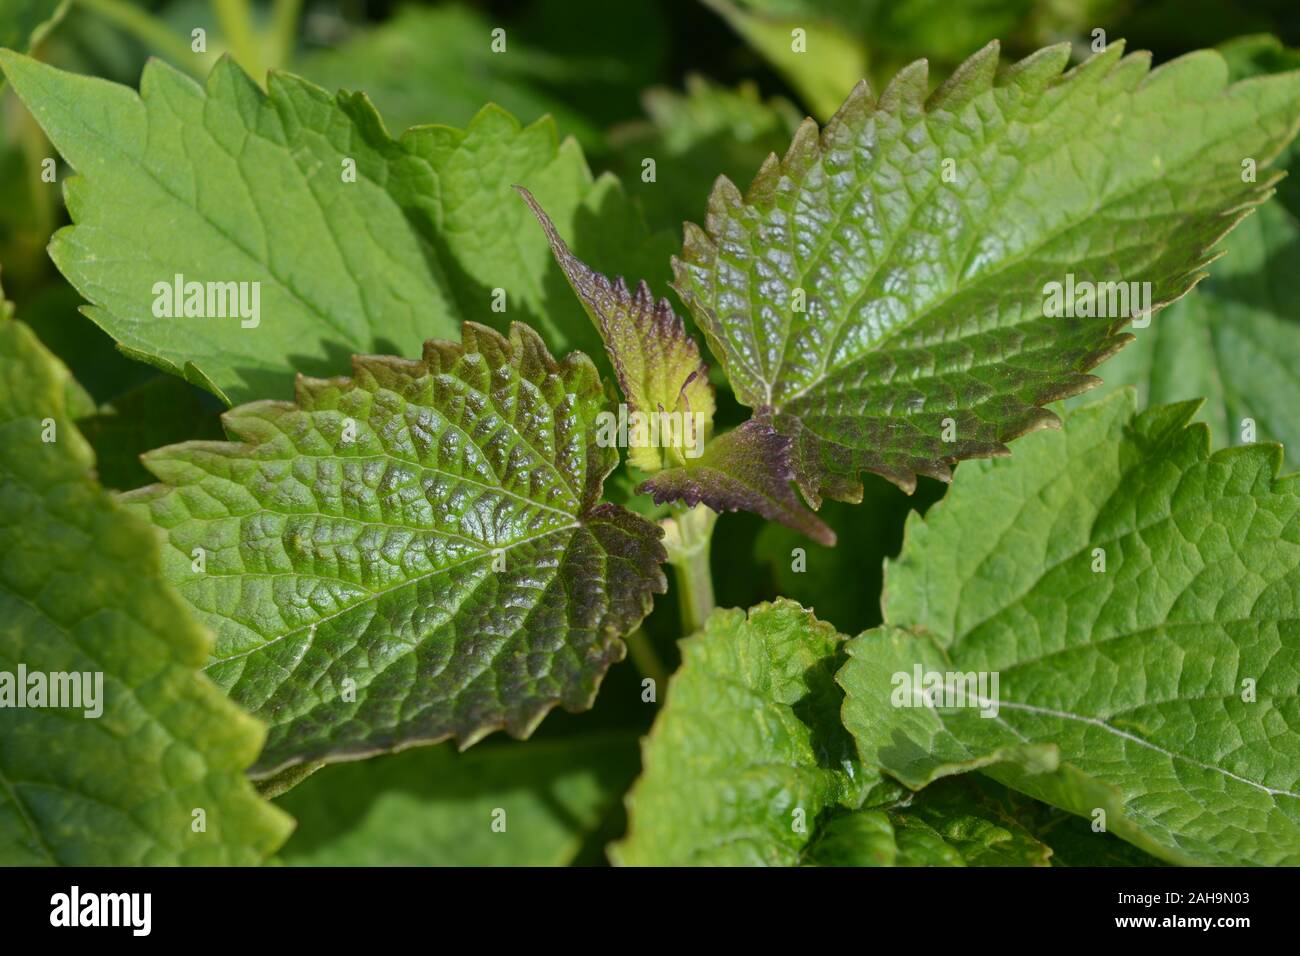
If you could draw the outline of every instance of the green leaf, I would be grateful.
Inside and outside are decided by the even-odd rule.
[[[651,592],[665,590],[659,528],[620,508],[599,502],[603,479],[617,463],[617,451],[598,444],[595,421],[604,401],[597,369],[581,354],[555,363],[535,332],[516,323],[508,341],[490,329],[467,322],[461,344],[429,341],[421,361],[357,356],[352,379],[299,379],[297,403],[259,402],[226,413],[225,431],[241,442],[191,442],[150,453],[145,466],[165,484],[126,495],[166,536],[163,571],[218,635],[208,674],[238,702],[269,724],[268,742],[253,772],[264,777],[295,764],[360,756],[454,737],[465,747],[497,728],[525,738],[556,703],[574,711],[589,707],[605,670],[626,653],[622,640],[650,610]],[[201,571],[194,562],[197,547],[206,555]]]
[[[700,633],[681,642],[683,664],[669,684],[666,703],[643,747],[643,774],[629,796],[629,834],[610,850],[613,861],[625,865],[793,865],[799,862],[820,815],[839,807],[856,809],[881,782],[879,775],[859,765],[838,717],[842,694],[833,681],[843,637],[792,602],[782,600],[750,610],[715,610]]]
[[[1210,425],[1215,445],[1237,445],[1254,440],[1281,442],[1289,469],[1300,467],[1300,420],[1294,412],[1300,405],[1300,325],[1294,303],[1300,302],[1300,221],[1274,198],[1234,230],[1224,243],[1228,253],[1208,279],[1162,314],[1150,327],[1138,331],[1135,343],[1107,361],[1098,373],[1104,378],[1103,394],[1131,385],[1137,387],[1140,407],[1204,397],[1198,416]]]
[[[608,734],[483,746],[459,755],[447,744],[327,768],[277,801],[299,821],[280,858],[292,865],[335,866],[551,866],[572,864],[587,841],[598,832],[637,772],[637,749],[632,735]]]
[[[1149,282],[1153,309],[1176,299],[1197,282],[1223,234],[1269,194],[1277,176],[1265,168],[1300,124],[1300,73],[1263,77],[1228,86],[1225,60],[1215,52],[1197,52],[1151,71],[1145,53],[1122,58],[1118,43],[1062,76],[1070,50],[1053,46],[999,72],[996,43],[976,54],[931,96],[923,60],[902,71],[879,98],[860,84],[821,134],[810,121],[802,126],[784,160],[766,163],[744,198],[730,181],[720,180],[711,198],[706,231],[690,225],[675,282],[742,402],[794,439],[799,485],[815,507],[824,496],[856,501],[862,471],[876,472],[910,490],[918,473],[946,480],[958,459],[1006,454],[1005,442],[1058,420],[1043,405],[1094,384],[1087,371],[1127,342],[1126,317],[1048,317],[1044,292],[1050,282]],[[1261,170],[1257,183],[1241,182],[1241,156],[1256,156]]]
[[[643,774],[628,798],[630,833],[610,850],[613,861],[626,865],[1044,865],[1051,852],[1011,816],[996,786],[956,780],[914,796],[854,759],[852,743],[838,720],[842,697],[832,678],[843,659],[844,638],[794,603],[784,599],[749,610],[715,611],[700,633],[682,642],[683,665],[669,685],[667,701],[643,747]]]
[[[1286,48],[1275,35],[1258,34],[1238,37],[1220,44],[1217,48],[1227,61],[1231,77],[1234,81],[1257,76],[1300,70],[1300,48]],[[1278,199],[1294,215],[1300,216],[1300,181],[1292,174],[1300,163],[1300,142],[1293,140],[1275,162],[1276,167],[1288,170],[1289,176],[1277,184]]]
[[[130,354],[201,385],[230,402],[286,394],[294,372],[336,375],[353,352],[414,353],[429,335],[451,337],[463,319],[482,320],[504,330],[511,318],[525,318],[542,330],[553,348],[592,347],[600,340],[569,293],[542,236],[524,228],[527,214],[509,186],[522,181],[534,190],[578,251],[602,248],[600,260],[630,274],[656,276],[646,261],[666,261],[666,237],[648,238],[612,176],[594,181],[576,142],[560,143],[552,120],[524,127],[498,107],[484,108],[464,130],[426,125],[394,141],[364,94],[332,95],[290,74],[272,73],[265,94],[228,58],[219,62],[203,87],[157,60],[145,67],[139,95],[123,86],[61,72],[16,54],[2,53],[0,61],[21,98],[79,176],[65,184],[73,226],[57,233],[50,247],[55,263],[92,305],[87,313]],[[177,275],[201,283],[258,283],[258,310],[203,309],[229,317],[158,317],[153,309]]]
[[[293,77],[273,76],[269,98],[228,58],[221,60],[203,87],[160,61],[150,61],[141,80],[142,94],[102,80],[68,74],[9,52],[0,57],[14,88],[79,177],[65,183],[66,201],[75,226],[57,232],[49,249],[55,264],[93,306],[86,313],[133,355],[209,388],[228,401],[276,393],[296,369],[318,373],[333,371],[341,350],[414,349],[430,334],[451,335],[456,327],[446,286],[433,277],[426,254],[394,192],[429,170],[390,140],[361,99],[337,100]],[[169,318],[155,317],[156,283],[171,284],[178,273],[187,282],[258,282],[258,318]],[[342,183],[343,158],[356,161],[357,182]]]
[[[69,376],[26,327],[0,316],[0,426],[5,454],[0,462],[0,513],[0,694],[14,695],[16,674],[79,673],[85,688],[98,687],[96,706],[76,709],[30,706],[6,711],[0,747],[0,863],[11,865],[255,864],[286,838],[292,822],[258,797],[242,772],[256,757],[264,732],[259,723],[236,708],[199,672],[211,640],[160,574],[152,529],[124,511],[93,480],[94,457],[74,426],[65,403]],[[194,827],[201,809],[206,828]]]
[[[1071,414],[1064,429],[1026,439],[1015,458],[964,466],[943,502],[908,523],[903,555],[886,570],[885,626],[848,643],[850,660],[838,678],[846,690],[844,724],[856,737],[862,758],[916,790],[946,775],[976,768],[1030,796],[1104,823],[1109,831],[1171,862],[1283,864],[1300,862],[1300,736],[1300,488],[1295,477],[1277,478],[1282,450],[1272,445],[1211,451],[1205,425],[1188,425],[1195,403],[1154,408],[1134,417],[1135,395],[1127,390]],[[924,673],[983,675],[976,706],[931,706],[907,690],[917,667]]]
[[[1293,303],[1300,301],[1300,205],[1296,140],[1275,162],[1291,174],[1278,184],[1279,193],[1224,240],[1225,257],[1212,274],[1191,293],[1171,306],[1152,327],[1136,331],[1136,342],[1112,358],[1100,369],[1105,391],[1129,385],[1137,386],[1141,407],[1201,397],[1207,399],[1199,414],[1210,425],[1216,445],[1242,444],[1253,440],[1282,442],[1290,469],[1300,467],[1300,423],[1293,411],[1300,406],[1300,331]],[[1300,68],[1300,51],[1284,49],[1274,37],[1242,37],[1221,47],[1235,78]]]
[[[631,205],[619,181],[607,173],[594,181],[578,144],[569,138],[559,143],[553,121],[547,118],[525,127],[497,107],[485,107],[466,130],[432,126],[412,128],[403,138],[403,144],[432,168],[436,190],[416,194],[413,202],[431,213],[434,241],[462,317],[505,330],[504,319],[524,319],[540,331],[553,350],[581,350],[603,363],[602,340],[556,264],[546,238],[513,188],[517,183],[529,187],[578,256],[613,274],[641,276],[659,287],[666,278],[673,241],[669,234],[649,235],[639,212]],[[496,289],[506,294],[498,309]]]

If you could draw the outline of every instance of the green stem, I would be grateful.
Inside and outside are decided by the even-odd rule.
[[[25,157],[28,174],[28,183],[35,219],[27,233],[27,238],[36,237],[36,247],[42,247],[48,242],[55,225],[55,211],[61,193],[57,185],[45,182],[42,178],[42,162],[52,154],[48,142],[34,118],[27,111],[20,111],[18,138]]]
[[[326,763],[322,762],[311,762],[294,766],[280,772],[270,777],[253,781],[255,787],[260,795],[267,799],[272,799],[281,795],[294,787],[323,767]]]
[[[654,680],[657,693],[661,693],[667,682],[669,675],[644,628],[638,628],[625,639],[630,656],[642,677]]]
[[[74,0],[81,8],[94,12],[136,38],[150,48],[196,76],[203,77],[201,60],[195,55],[186,41],[163,22],[128,0]]]
[[[703,505],[692,509],[679,511],[674,517],[665,521],[665,543],[669,562],[673,567],[684,635],[690,635],[701,629],[705,620],[715,606],[710,564],[710,544],[716,514]]]
[[[224,38],[231,53],[244,70],[260,84],[264,83],[266,71],[256,33],[253,27],[253,18],[248,0],[211,0]]]
[[[274,0],[272,12],[270,33],[273,59],[272,66],[279,68],[287,65],[294,54],[302,5],[302,0]]]

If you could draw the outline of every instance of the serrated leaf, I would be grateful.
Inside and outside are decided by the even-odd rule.
[[[1170,307],[1152,327],[1135,331],[1136,341],[1111,359],[1099,370],[1105,392],[1129,385],[1137,386],[1141,407],[1204,397],[1199,416],[1210,425],[1215,445],[1235,445],[1257,440],[1282,442],[1290,469],[1300,467],[1300,423],[1293,411],[1300,406],[1300,331],[1294,305],[1300,298],[1300,204],[1296,197],[1296,140],[1275,161],[1290,174],[1278,184],[1279,193],[1233,231],[1224,241],[1225,258],[1194,291]],[[1242,37],[1221,47],[1235,79],[1300,67],[1300,51],[1284,49],[1274,37]]]
[[[657,284],[667,274],[672,242],[670,234],[650,235],[617,179],[607,173],[594,180],[579,146],[572,138],[559,142],[554,122],[547,118],[525,127],[498,107],[485,107],[465,131],[441,126],[414,127],[403,138],[404,145],[430,165],[436,176],[437,191],[416,195],[414,202],[431,212],[434,244],[443,262],[462,317],[504,330],[506,319],[527,319],[556,351],[579,349],[603,363],[601,338],[572,293],[542,233],[513,188],[519,183],[530,188],[578,255],[611,273],[640,276]],[[506,292],[500,311],[495,293],[498,288]]]
[[[1153,310],[1175,300],[1195,283],[1225,232],[1268,195],[1276,176],[1265,169],[1300,123],[1300,73],[1227,84],[1227,66],[1216,52],[1193,53],[1150,72],[1147,54],[1122,57],[1122,43],[1064,74],[1069,48],[1051,46],[1000,72],[996,43],[972,57],[931,96],[923,60],[902,71],[879,98],[860,84],[823,131],[805,122],[783,160],[766,164],[745,196],[723,179],[711,197],[706,231],[689,226],[681,259],[675,262],[676,286],[722,363],[739,399],[795,439],[800,487],[815,506],[823,495],[855,501],[861,471],[874,471],[910,490],[918,473],[946,479],[955,460],[1006,454],[1005,442],[1056,420],[1042,405],[1094,384],[1087,371],[1128,341],[1124,317],[1047,317],[1044,290],[1050,282],[1150,282]],[[1262,171],[1256,183],[1241,182],[1240,159],[1255,156]]]
[[[543,208],[525,187],[516,187],[523,199],[538,219],[557,263],[600,334],[630,414],[656,417],[666,412],[680,424],[669,438],[654,444],[647,442],[629,441],[629,461],[645,472],[655,472],[670,464],[682,464],[690,453],[698,453],[711,434],[716,401],[697,344],[665,298],[657,300],[643,279],[632,294],[622,276],[612,281],[574,256]]]
[[[231,402],[286,394],[294,372],[334,375],[355,352],[414,353],[429,335],[452,337],[462,319],[482,320],[504,330],[510,319],[525,318],[541,329],[554,349],[591,348],[600,340],[567,290],[542,236],[524,232],[527,214],[509,186],[520,181],[532,187],[579,252],[597,247],[624,272],[647,275],[666,258],[666,237],[649,238],[612,177],[593,178],[575,141],[561,142],[549,118],[525,127],[498,107],[483,108],[466,130],[424,125],[394,141],[364,94],[329,94],[292,74],[271,73],[266,94],[229,59],[220,60],[203,86],[156,60],[145,67],[139,96],[127,87],[65,73],[10,52],[0,56],[15,89],[78,175],[64,185],[73,226],[58,232],[50,248],[54,262],[92,305],[87,313],[131,355],[196,383]],[[229,317],[157,317],[158,284],[174,284],[178,274],[188,283],[246,282],[243,313],[213,307]],[[258,315],[251,316],[252,283],[258,283]]]
[[[1051,852],[998,804],[993,790],[957,780],[914,796],[856,760],[837,713],[843,699],[830,678],[843,660],[844,637],[792,602],[783,599],[751,609],[715,611],[701,632],[682,642],[683,665],[669,685],[666,703],[643,747],[643,774],[628,797],[629,834],[609,851],[615,863],[630,865],[821,865],[825,866],[1044,865]]]
[[[160,575],[153,531],[117,505],[92,479],[93,457],[65,407],[68,375],[25,326],[0,316],[0,424],[4,454],[0,466],[0,664],[8,683],[0,737],[0,864],[19,865],[257,864],[288,836],[292,821],[258,797],[242,772],[255,758],[265,733],[260,725],[233,705],[198,672],[212,640]],[[88,708],[16,707],[12,696],[20,665],[30,675],[78,672],[88,692],[102,674],[97,717],[85,716]],[[194,811],[203,810],[206,827],[196,833]]]
[[[457,327],[445,279],[436,273],[390,181],[402,187],[429,171],[392,142],[360,101],[339,101],[293,77],[273,75],[268,97],[228,57],[217,64],[204,87],[159,61],[151,61],[142,76],[140,93],[96,78],[75,76],[6,52],[0,58],[11,84],[79,177],[65,182],[66,202],[75,225],[54,235],[49,253],[69,281],[94,305],[86,313],[131,354],[202,385],[230,401],[276,393],[297,369],[311,373],[331,372],[339,351],[411,350],[431,334],[451,335]],[[226,305],[227,318],[156,318],[157,283],[173,283],[177,274],[186,282],[257,282],[259,291],[257,325]],[[345,157],[356,161],[357,182],[342,182]]]
[[[518,186],[521,195],[537,217],[565,276],[600,333],[627,404],[629,462],[652,476],[637,490],[651,493],[657,505],[680,500],[692,507],[702,502],[717,512],[748,510],[787,525],[827,545],[834,545],[835,533],[800,503],[793,487],[792,441],[766,423],[752,420],[711,442],[715,397],[697,344],[666,298],[657,300],[643,280],[633,295],[621,277],[614,281],[596,272],[572,254],[543,209],[527,189]],[[665,438],[664,424],[652,430],[649,422],[665,422],[670,429]]]
[[[1196,403],[1157,407],[1135,417],[1131,390],[1071,413],[1063,432],[1045,432],[1023,442],[1016,458],[964,466],[946,497],[924,520],[910,519],[902,557],[886,569],[885,626],[854,639],[840,681],[847,691],[843,722],[856,737],[862,757],[915,789],[951,773],[977,768],[1015,789],[1086,817],[1104,809],[1107,830],[1172,862],[1283,864],[1300,861],[1300,603],[1300,488],[1295,477],[1277,478],[1282,452],[1275,446],[1251,446],[1210,453],[1208,428],[1189,424]],[[895,706],[894,695],[918,666],[924,672],[986,675],[980,694],[997,698],[996,716],[986,706]]]
[[[1164,312],[1149,328],[1138,330],[1135,342],[1102,365],[1103,394],[1128,386],[1136,386],[1141,407],[1204,397],[1198,416],[1210,425],[1215,445],[1238,445],[1251,441],[1277,441],[1283,445],[1289,468],[1300,468],[1300,420],[1294,411],[1300,407],[1300,325],[1294,303],[1300,302],[1300,221],[1274,198],[1235,229],[1225,242],[1226,256],[1207,280]]]
[[[683,663],[667,689],[667,701],[643,747],[643,774],[628,797],[629,833],[610,850],[611,859],[622,865],[796,865],[823,811],[860,807],[874,787],[883,785],[878,775],[858,764],[838,717],[841,695],[833,680],[843,638],[793,602],[781,600],[751,609],[714,611],[700,633],[681,642]]]
[[[1300,70],[1300,48],[1285,47],[1277,37],[1266,33],[1234,37],[1216,47],[1226,60],[1233,81],[1259,76]],[[1300,183],[1293,174],[1300,162],[1300,143],[1293,139],[1275,161],[1275,167],[1288,170],[1288,176],[1277,184],[1277,199],[1295,216],[1300,216]]]
[[[555,738],[500,745],[488,744],[459,755],[447,744],[326,768],[276,802],[295,816],[299,825],[279,856],[287,864],[318,866],[553,866],[570,864],[613,809],[637,770],[636,741],[630,733]]]
[[[269,724],[268,742],[253,772],[262,777],[303,762],[354,757],[453,737],[466,747],[498,727],[524,738],[556,703],[575,711],[589,706],[604,672],[626,652],[621,640],[649,611],[652,592],[665,590],[659,528],[625,510],[599,501],[603,480],[617,462],[617,451],[597,443],[595,420],[604,400],[597,369],[581,354],[554,362],[535,331],[516,323],[508,341],[486,327],[465,324],[462,344],[429,341],[421,361],[358,356],[352,379],[299,379],[297,403],[259,402],[233,410],[222,419],[227,433],[243,442],[190,442],[146,455],[145,464],[164,484],[124,496],[165,534],[164,571],[218,636],[208,674],[238,702]],[[205,567],[196,571],[195,548],[204,548]]]

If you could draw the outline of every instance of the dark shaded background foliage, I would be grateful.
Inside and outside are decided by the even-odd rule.
[[[640,201],[651,227],[680,233],[682,217],[701,218],[712,177],[723,172],[744,186],[768,151],[785,148],[790,124],[809,111],[797,92],[705,2],[685,0],[481,0],[458,5],[507,30],[512,50],[545,52],[537,64],[526,61],[528,96],[549,103],[562,133],[578,138],[595,173],[612,169]],[[43,254],[49,235],[68,219],[56,191],[33,187],[34,165],[50,150],[11,92],[0,97],[0,251],[6,293],[48,346],[65,361],[102,408],[79,423],[98,454],[102,479],[109,487],[130,488],[149,480],[134,455],[172,441],[220,435],[219,406],[211,395],[117,354],[109,337],[76,312],[81,300]],[[1153,53],[1158,61],[1245,34],[1271,32],[1289,46],[1300,44],[1300,4],[1292,0],[961,0],[916,0],[901,4],[824,0],[818,7],[862,17],[874,85],[914,58],[930,57],[933,81],[988,40],[1001,38],[1005,57],[1020,56],[1052,40],[1072,39],[1082,53],[1092,25]],[[641,675],[627,663],[611,670],[592,713],[550,715],[529,744],[492,739],[457,759],[443,747],[327,769],[285,799],[301,826],[286,851],[307,855],[329,835],[356,822],[384,790],[459,799],[490,791],[513,773],[520,786],[534,786],[559,820],[569,813],[542,770],[493,765],[496,755],[510,761],[533,745],[541,761],[550,739],[567,737],[615,795],[600,821],[566,821],[584,834],[575,862],[602,862],[604,844],[622,831],[621,791],[637,772],[637,737],[648,728],[655,710],[641,702]],[[906,514],[936,501],[943,488],[926,480],[911,499],[881,479],[868,475],[863,506],[828,503],[821,514],[839,533],[840,546],[829,550],[749,514],[729,515],[717,525],[712,558],[718,605],[744,608],[781,594],[799,601],[847,635],[878,624],[882,560],[898,552]],[[384,57],[382,69],[361,75],[331,60],[331,51],[417,6],[384,0],[307,0],[295,54],[288,68],[328,87],[343,85],[368,91],[395,132],[410,121],[463,126],[482,103],[473,94],[443,96],[441,115],[422,115],[430,99],[419,73],[443,37],[410,36],[400,54]],[[645,109],[662,88],[678,91],[696,74],[728,88],[753,83],[762,99],[777,98],[783,121],[743,139],[707,138],[660,166],[658,183],[640,182],[640,159],[657,149],[656,133]],[[75,2],[71,14],[36,52],[55,65],[135,85],[149,48]],[[184,38],[195,24],[220,34],[204,0],[151,0],[143,4]],[[646,626],[666,666],[676,667],[680,617],[672,594],[660,600]],[[500,87],[503,103],[527,123],[536,119],[511,85],[521,77],[504,76]],[[724,389],[719,392],[719,426],[734,425],[746,417]],[[461,768],[445,794],[434,781],[433,765]],[[805,549],[809,574],[791,570],[795,548]]]

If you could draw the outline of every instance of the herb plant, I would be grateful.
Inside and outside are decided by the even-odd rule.
[[[115,2],[23,3],[0,23],[8,106],[27,123],[17,158],[36,190],[10,224],[19,291],[0,319],[0,861],[8,864],[499,863],[962,865],[1300,865],[1300,540],[1297,195],[1285,181],[1300,123],[1300,57],[1269,36],[1246,37],[1160,63],[1047,3],[1025,20],[966,16],[939,38],[903,9],[861,23],[834,4],[709,1],[824,123],[786,102],[700,78],[646,97],[650,120],[615,127],[587,99],[587,74],[636,93],[642,66],[530,46],[474,8],[412,9],[332,49],[299,51],[294,4],[275,4],[264,27],[238,2],[191,34]],[[136,88],[49,62],[92,11],[156,49]],[[20,251],[43,223],[58,281]],[[681,240],[661,227],[688,208]],[[70,673],[87,707],[69,707]]]

